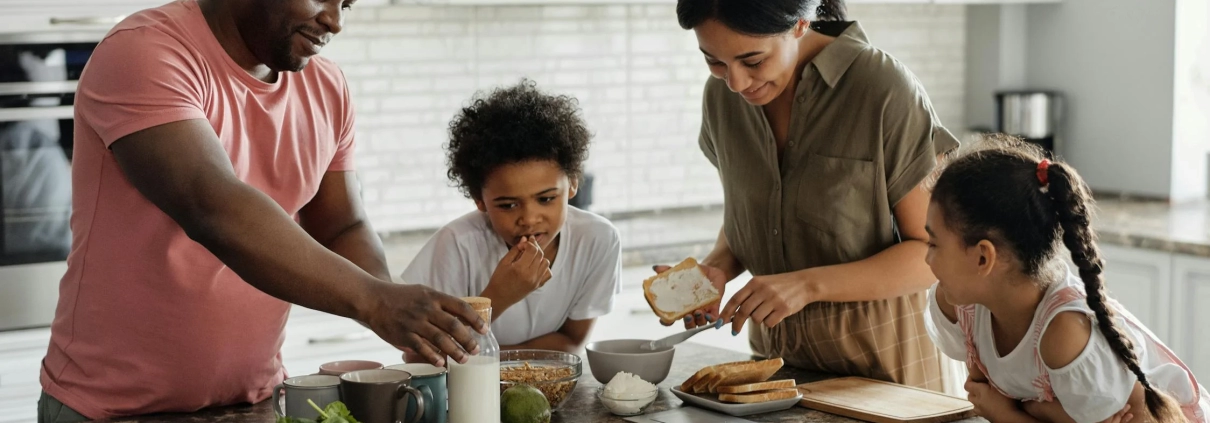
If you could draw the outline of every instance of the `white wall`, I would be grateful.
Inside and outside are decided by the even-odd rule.
[[[1210,31],[1206,28],[1210,19],[1210,4],[1205,0],[1177,0],[1176,5],[1174,87],[1172,173],[1172,194],[1174,199],[1183,200],[1202,199],[1206,196],[1208,174],[1207,163],[1210,153]]]
[[[597,175],[593,210],[601,212],[638,211],[721,203],[721,192],[715,171],[697,150],[701,89],[708,74],[691,32],[678,28],[672,3],[665,5],[494,7],[397,6],[356,8],[342,32],[324,52],[344,68],[358,109],[358,162],[368,214],[379,232],[434,228],[473,208],[446,180],[443,150],[449,118],[477,90],[515,82],[525,75],[535,80],[541,88],[578,96],[595,137],[587,169]],[[963,123],[965,6],[911,5],[853,5],[849,13],[862,21],[874,43],[893,54],[915,71],[929,92],[942,120],[957,131]]]
[[[1059,152],[1078,168],[1094,189],[1166,197],[1171,194],[1173,147],[1173,100],[1175,0],[1064,0],[1060,3],[1028,6],[1028,37],[1027,82],[1032,88],[1060,90],[1066,95],[1066,136]],[[1206,160],[1204,153],[1197,160]]]
[[[967,7],[966,25],[967,29],[965,84],[966,127],[995,130],[997,126],[995,92],[1002,90],[1013,90],[1029,88],[1026,82],[1027,45],[1027,6],[1023,4],[1011,5],[972,5]]]

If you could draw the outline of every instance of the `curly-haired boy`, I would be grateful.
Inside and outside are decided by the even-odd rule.
[[[479,209],[446,224],[426,244],[401,277],[407,282],[424,284],[451,295],[491,297],[493,308],[493,332],[504,349],[536,348],[573,352],[583,345],[596,318],[610,312],[615,294],[620,293],[620,243],[617,229],[603,217],[568,206],[568,200],[575,196],[591,138],[574,97],[543,94],[532,81],[523,80],[520,84],[476,95],[469,106],[462,109],[449,124],[450,141],[447,146],[448,176]]]

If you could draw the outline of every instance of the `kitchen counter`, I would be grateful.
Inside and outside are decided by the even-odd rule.
[[[690,342],[678,345],[670,375],[660,384],[661,392],[659,398],[647,409],[646,414],[681,407],[683,403],[667,389],[678,384],[706,365],[750,359],[749,355]],[[571,397],[561,410],[552,415],[552,423],[625,423],[622,417],[612,415],[595,396],[595,391],[600,385],[592,376],[585,360],[584,374]],[[258,404],[207,409],[195,413],[168,415],[154,415],[115,421],[126,422],[162,422],[181,423],[185,422],[270,423],[276,420],[268,400]],[[779,412],[748,416],[743,418],[758,422],[819,422],[828,423],[857,422],[851,419],[796,406],[791,409]],[[792,378],[801,383],[826,379],[834,376],[809,372],[784,366],[772,379]],[[965,423],[984,422],[980,418],[959,421]]]
[[[1124,196],[1098,195],[1093,225],[1102,244],[1145,249],[1210,258],[1210,199],[1174,204],[1164,201]],[[704,257],[713,247],[722,219],[722,209],[716,208],[683,210],[614,221],[623,235],[624,250],[622,255],[627,265],[678,262],[685,257]]]
[[[1210,201],[1200,201],[1172,204],[1165,201],[1143,200],[1126,197],[1113,197],[1097,196],[1097,212],[1094,222],[1101,243],[1210,258]]]

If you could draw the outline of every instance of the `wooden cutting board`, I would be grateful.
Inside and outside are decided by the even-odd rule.
[[[846,377],[797,385],[803,397],[799,404],[804,407],[865,421],[880,423],[943,423],[975,416],[972,404],[965,399],[927,390],[859,377]]]

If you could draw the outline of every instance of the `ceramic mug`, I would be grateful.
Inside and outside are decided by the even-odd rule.
[[[447,423],[447,388],[446,383],[447,369],[424,363],[408,363],[388,366],[384,369],[402,370],[412,374],[411,385],[419,390],[424,398],[423,423]],[[414,399],[409,399],[408,407],[406,413],[409,422],[420,407]]]
[[[411,385],[412,375],[406,371],[389,369],[372,369],[347,372],[340,377],[340,395],[353,417],[363,423],[394,423],[402,421],[409,423],[419,423],[423,417],[425,404],[424,398],[419,390]],[[409,397],[416,399],[418,413],[411,419],[404,419]]]
[[[318,419],[319,413],[307,403],[309,399],[322,409],[331,403],[340,400],[340,380],[337,376],[325,375],[307,375],[294,377],[287,379],[273,389],[272,396],[272,406],[277,416],[312,419]],[[282,407],[282,397],[284,391],[284,411]]]
[[[344,360],[325,363],[320,365],[318,374],[327,375],[340,376],[348,372],[360,370],[379,369],[383,368],[382,364],[377,362],[364,360]]]

